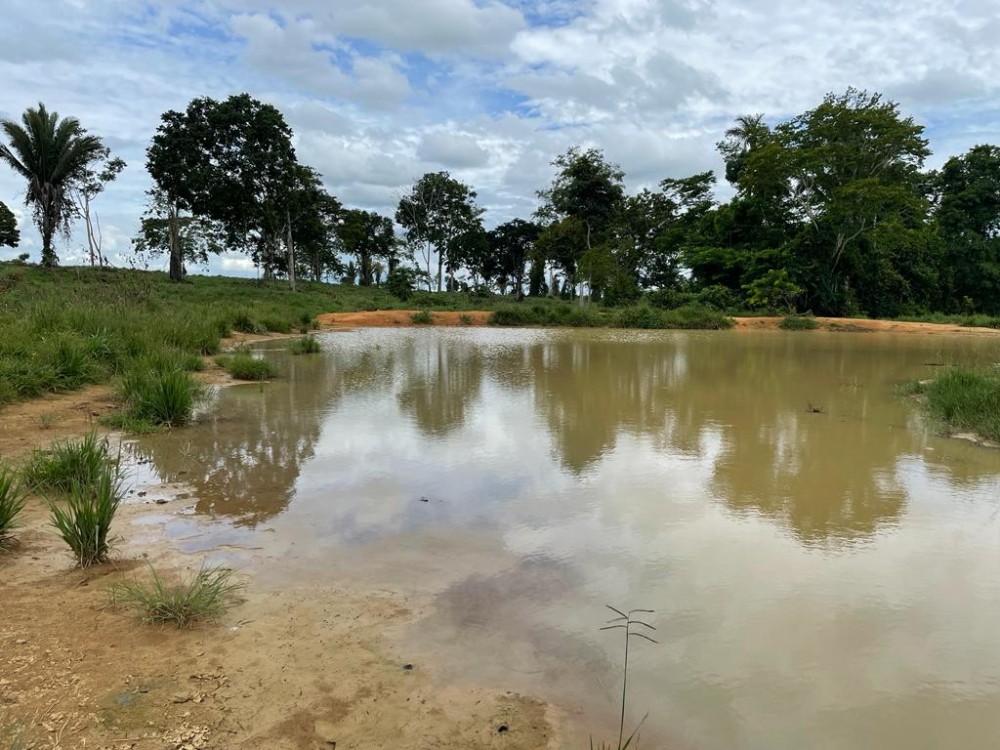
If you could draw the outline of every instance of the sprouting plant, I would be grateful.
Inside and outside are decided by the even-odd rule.
[[[605,605],[617,615],[599,630],[624,629],[624,640],[623,683],[620,716],[620,729],[617,750],[626,750],[636,737],[645,717],[639,723],[628,737],[624,738],[624,726],[627,703],[627,685],[629,658],[629,645],[632,637],[639,637],[656,644],[658,642],[644,633],[633,629],[637,626],[656,631],[655,627],[644,621],[636,618],[636,614],[652,614],[654,610],[642,609],[631,609],[627,613],[609,605]],[[611,750],[610,745],[601,743],[598,750]],[[591,750],[595,750],[592,738],[591,740]]]

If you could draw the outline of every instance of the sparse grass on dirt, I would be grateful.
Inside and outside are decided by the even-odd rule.
[[[814,318],[806,316],[790,315],[783,318],[778,326],[780,329],[794,331],[811,330],[815,330],[819,328],[819,324]]]
[[[433,323],[433,319],[431,313],[427,310],[422,310],[411,314],[411,322],[416,325],[429,325]]]
[[[76,486],[92,486],[105,471],[110,461],[107,442],[92,432],[77,441],[61,441],[54,443],[47,449],[38,449],[31,454],[22,469],[22,478],[30,489],[42,493],[68,493]]]
[[[135,612],[141,622],[149,624],[173,624],[179,627],[186,627],[200,621],[215,621],[225,614],[237,593],[244,588],[244,584],[232,581],[233,570],[226,568],[212,568],[202,567],[194,577],[171,584],[150,565],[151,581],[123,581],[115,584],[108,590],[112,606],[126,608]]]

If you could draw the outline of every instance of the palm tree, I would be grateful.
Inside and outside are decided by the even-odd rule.
[[[43,242],[42,264],[50,267],[56,265],[57,257],[52,247],[52,237],[58,229],[66,234],[76,213],[70,189],[82,176],[88,165],[102,154],[102,143],[96,136],[88,135],[75,117],[60,120],[56,112],[48,112],[43,104],[39,103],[38,109],[28,108],[21,118],[22,125],[10,120],[0,120],[0,124],[11,145],[0,144],[0,161],[4,161],[29,182],[25,202],[33,211],[33,218],[41,233]]]

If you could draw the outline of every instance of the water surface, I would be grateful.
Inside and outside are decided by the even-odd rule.
[[[175,518],[166,527],[182,547],[196,552],[225,545],[267,585],[312,578],[350,581],[432,596],[436,606],[403,642],[444,679],[473,677],[501,687],[538,694],[567,708],[572,733],[611,732],[620,682],[619,631],[600,632],[609,605],[652,609],[658,645],[636,641],[630,673],[631,723],[648,711],[643,746],[708,749],[1000,747],[1000,452],[937,436],[910,401],[893,395],[898,383],[952,364],[1000,361],[1000,344],[992,339],[884,334],[382,329],[325,335],[323,355],[292,357],[273,342],[263,354],[276,360],[286,376],[273,383],[222,388],[197,427],[140,439],[135,449],[159,478],[188,486],[193,516]]]

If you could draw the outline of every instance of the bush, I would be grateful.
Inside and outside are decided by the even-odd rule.
[[[254,320],[252,316],[248,310],[240,310],[235,315],[231,325],[232,330],[243,333],[252,334],[259,334],[266,333],[266,328]]]
[[[433,323],[433,319],[431,313],[426,310],[422,310],[412,314],[411,319],[412,323],[419,325],[428,325]]]
[[[179,426],[190,422],[197,403],[203,397],[203,388],[190,374],[176,364],[164,363],[141,363],[134,369],[125,373],[118,393],[123,406],[123,413],[128,419],[157,426]]]
[[[665,312],[665,327],[680,329],[704,329],[711,330],[728,329],[734,325],[734,321],[727,316],[714,310],[698,305],[689,305]]]
[[[67,499],[61,503],[50,501],[51,520],[61,537],[71,549],[80,567],[86,567],[106,561],[109,550],[109,535],[111,526],[123,495],[121,477],[118,464],[105,463],[99,476],[89,484],[74,484]]]
[[[96,433],[90,433],[78,442],[56,442],[47,450],[34,450],[22,470],[22,476],[27,485],[33,490],[41,492],[70,492],[76,486],[92,486],[106,470],[110,462],[106,441],[97,437]]]
[[[779,329],[795,331],[804,330],[814,330],[819,328],[819,324],[814,318],[805,316],[785,316],[779,324]]]
[[[278,372],[276,365],[266,359],[255,357],[247,351],[239,349],[236,353],[217,357],[216,362],[221,366],[233,377],[240,380],[259,381],[267,380],[277,376]]]
[[[514,304],[509,304],[496,308],[491,314],[489,320],[490,324],[500,326],[523,326],[538,323],[537,314],[527,307]]]
[[[322,352],[322,348],[319,342],[313,336],[309,335],[302,338],[294,340],[291,345],[290,350],[293,355],[299,355]]]
[[[189,626],[200,620],[217,620],[224,614],[236,593],[243,588],[244,584],[231,582],[232,571],[225,568],[203,568],[189,581],[182,581],[175,585],[169,585],[151,566],[152,581],[148,583],[119,581],[108,590],[112,606],[130,608],[136,612],[141,622],[151,624],[171,623],[179,627]]]
[[[947,369],[924,388],[925,406],[931,414],[945,424],[950,432],[969,431],[990,441],[1000,442],[1000,373],[995,370],[976,370],[960,367]]]
[[[620,309],[614,321],[618,327],[625,328],[650,329],[664,328],[666,320],[663,312],[647,305],[639,305]]]
[[[15,526],[17,517],[23,509],[26,492],[14,471],[4,465],[0,465],[0,551],[11,544],[12,538],[11,532]]]
[[[413,293],[416,280],[416,275],[413,269],[405,267],[398,267],[388,274],[385,285],[388,292],[397,298],[402,301],[407,301]]]

